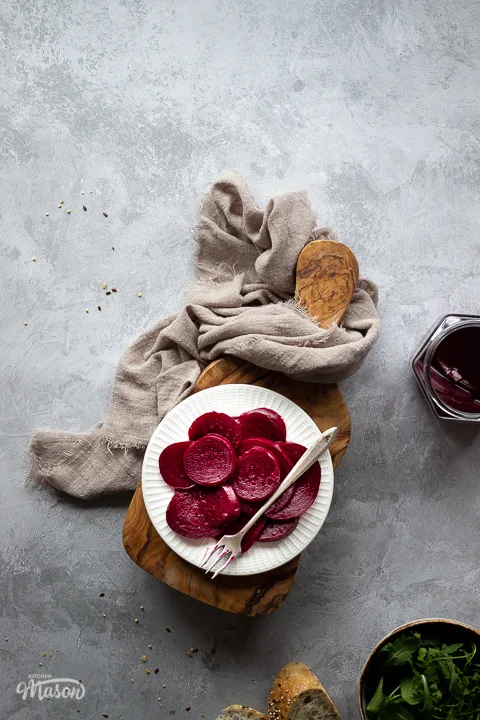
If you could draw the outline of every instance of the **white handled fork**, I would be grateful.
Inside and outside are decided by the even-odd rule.
[[[228,555],[226,562],[213,574],[212,580],[218,575],[233,561],[242,553],[241,542],[247,532],[261,517],[276,500],[305,472],[317,461],[321,454],[327,450],[333,442],[337,433],[337,428],[333,427],[324,432],[304,453],[273,494],[239,532],[233,535],[224,535],[216,544],[211,551],[207,548],[201,567],[205,566],[211,559],[212,561],[205,570],[206,573],[210,572],[218,562]],[[215,552],[224,549],[218,557],[214,558]]]

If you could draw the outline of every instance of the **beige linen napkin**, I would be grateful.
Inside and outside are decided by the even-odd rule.
[[[379,318],[376,308],[376,287],[367,280],[360,281],[340,326],[335,325],[327,330],[321,329],[293,299],[296,261],[303,247],[314,236],[315,218],[305,193],[288,193],[272,198],[263,212],[254,202],[243,179],[231,170],[221,175],[202,202],[196,229],[198,281],[187,291],[187,304],[183,311],[160,321],[130,344],[119,362],[107,415],[102,423],[84,434],[41,429],[34,433],[30,445],[32,480],[47,482],[56,488],[79,498],[88,499],[107,493],[134,489],[140,480],[143,452],[157,424],[174,405],[189,395],[203,367],[222,355],[236,356],[265,368],[282,372],[301,381],[336,382],[352,374],[359,368],[378,336]]]

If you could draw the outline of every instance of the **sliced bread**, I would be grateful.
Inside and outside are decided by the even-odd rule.
[[[241,705],[230,705],[221,712],[217,719],[218,720],[269,720],[263,713]]]
[[[307,666],[299,663],[289,663],[280,670],[275,679],[269,696],[268,705],[269,720],[342,720],[335,706],[316,676]]]

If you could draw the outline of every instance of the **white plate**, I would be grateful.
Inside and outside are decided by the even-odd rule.
[[[267,407],[276,411],[284,418],[287,429],[287,440],[308,446],[321,434],[316,425],[304,410],[282,395],[268,389],[252,385],[232,384],[213,387],[192,395],[172,409],[163,419],[153,434],[145,454],[142,472],[142,487],[145,506],[154,527],[169,547],[185,560],[197,566],[201,564],[206,548],[212,545],[212,540],[191,540],[183,537],[171,530],[166,521],[166,509],[174,492],[161,478],[158,465],[159,455],[168,444],[188,440],[188,430],[192,422],[203,413],[214,410],[236,416],[246,411],[260,407]],[[289,561],[303,551],[319,532],[329,511],[333,493],[334,478],[330,452],[321,455],[321,479],[320,490],[314,503],[300,518],[296,529],[285,539],[270,543],[257,543],[246,553],[242,555],[224,571],[229,575],[246,575],[269,571]]]

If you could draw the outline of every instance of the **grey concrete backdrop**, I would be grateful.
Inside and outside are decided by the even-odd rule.
[[[479,444],[474,430],[438,424],[415,388],[408,361],[430,324],[444,311],[479,312],[480,46],[480,3],[466,0],[245,0],[241,2],[213,0],[3,0],[0,6],[1,395],[0,402],[1,552],[0,717],[30,720],[71,717],[129,719],[180,717],[213,719],[220,708],[235,701],[263,709],[273,675],[285,661],[296,659],[312,665],[348,720],[356,719],[356,684],[362,663],[376,640],[403,621],[437,614],[479,624]],[[303,557],[295,586],[283,608],[270,618],[253,621],[221,613],[174,593],[137,568],[122,551],[121,532],[128,497],[84,505],[23,484],[27,471],[26,444],[34,426],[85,429],[103,418],[116,362],[126,343],[160,316],[181,307],[183,287],[192,276],[192,228],[201,193],[225,165],[239,169],[262,204],[275,192],[307,187],[321,224],[330,223],[357,254],[363,272],[377,281],[381,289],[382,338],[361,373],[342,385],[353,418],[353,442],[337,474],[334,502],[325,528]],[[81,679],[88,691],[78,706],[70,701],[24,701],[14,692],[18,683],[40,672]],[[100,286],[105,280],[119,290],[106,298]],[[194,645],[200,649],[191,659],[184,653]]]

